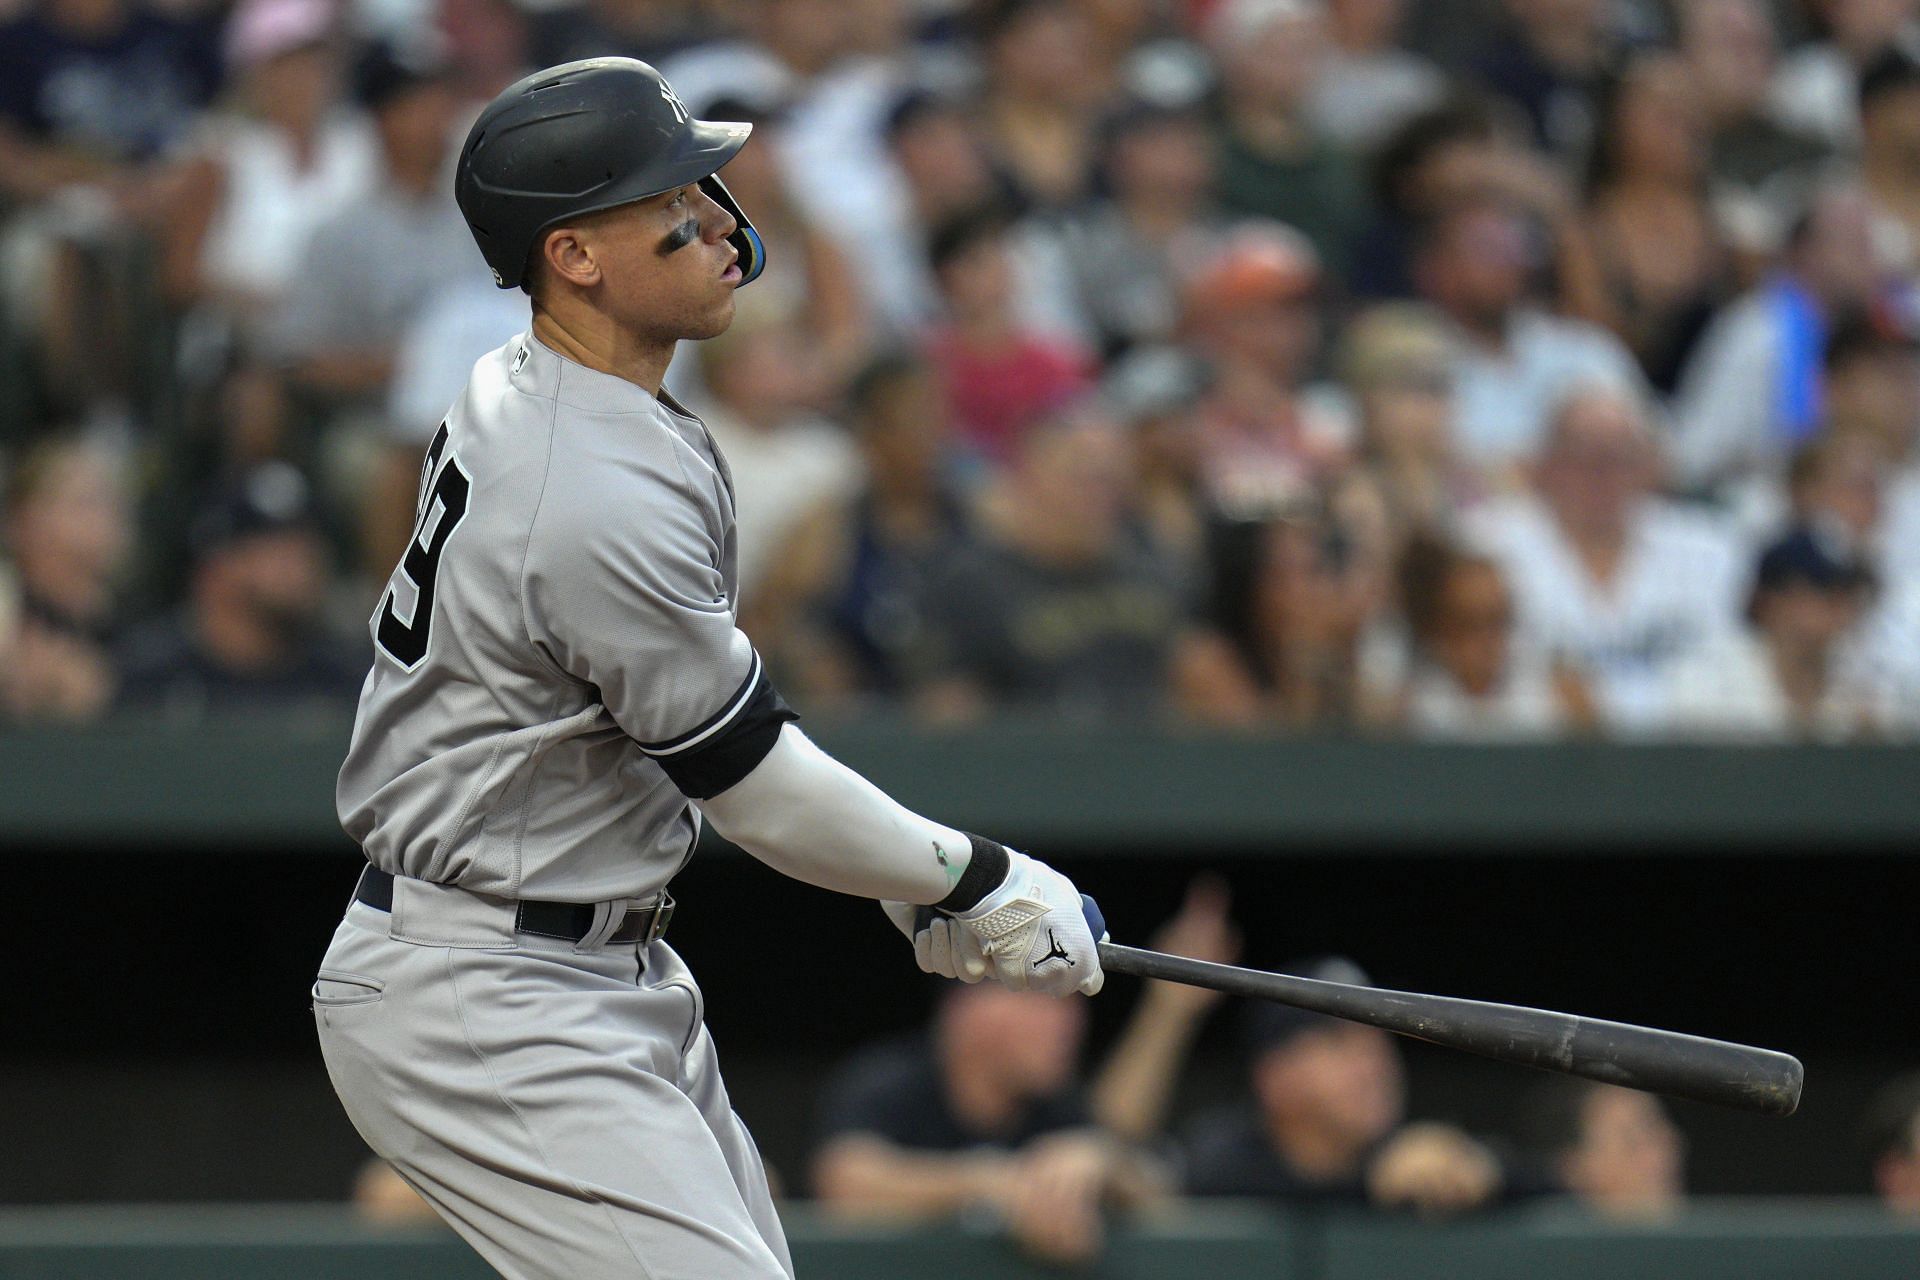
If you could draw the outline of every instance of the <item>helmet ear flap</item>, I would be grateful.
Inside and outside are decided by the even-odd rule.
[[[738,265],[742,271],[741,286],[750,283],[762,273],[766,260],[766,251],[761,237],[722,180],[715,174],[701,179],[700,184],[705,193],[733,216],[738,224],[736,230],[728,239],[739,254]]]

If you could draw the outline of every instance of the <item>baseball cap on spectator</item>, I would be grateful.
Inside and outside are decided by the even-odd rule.
[[[295,530],[317,530],[318,524],[309,484],[296,468],[286,462],[272,461],[255,466],[217,496],[196,516],[189,530],[189,545],[195,563],[202,563],[214,555],[251,538]]]
[[[375,111],[418,88],[446,83],[452,77],[452,66],[436,42],[422,39],[405,41],[378,40],[368,45],[354,63],[351,80],[354,99],[367,110]]]
[[[225,50],[228,63],[237,69],[249,69],[272,59],[324,42],[335,30],[336,8],[329,0],[243,0],[228,19],[225,34]]]
[[[1338,1025],[1339,1019],[1273,1001],[1253,1000],[1244,1007],[1240,1028],[1242,1043],[1249,1056],[1255,1058],[1285,1046],[1300,1034]],[[1371,978],[1356,962],[1344,956],[1318,956],[1284,965],[1278,972],[1295,976],[1350,985],[1371,985]]]
[[[1309,301],[1319,289],[1321,274],[1319,260],[1311,244],[1299,231],[1278,222],[1251,222],[1231,229],[1213,250],[1187,271],[1182,288],[1188,314],[1214,313],[1277,302]]]

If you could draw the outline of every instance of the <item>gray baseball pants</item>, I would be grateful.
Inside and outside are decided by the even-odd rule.
[[[664,943],[601,947],[514,933],[512,903],[452,887],[399,879],[390,915],[355,900],[338,927],[313,989],[313,1007],[328,1074],[356,1129],[492,1266],[513,1280],[791,1280],[794,1270],[755,1145],[728,1101],[704,1018],[703,998],[682,960]]]

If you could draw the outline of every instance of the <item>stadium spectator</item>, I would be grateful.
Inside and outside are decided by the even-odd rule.
[[[0,565],[11,563],[6,610],[11,615],[0,650],[0,712],[13,719],[87,720],[106,708],[115,684],[109,647],[117,624],[117,594],[130,545],[132,517],[126,479],[119,458],[107,448],[80,438],[52,437],[23,452],[10,469],[0,513],[4,520],[4,551]]]
[[[1105,195],[1065,222],[1059,233],[1060,245],[1072,281],[1079,324],[1087,343],[1109,359],[1138,344],[1171,340],[1181,318],[1177,257],[1181,249],[1218,234],[1221,225],[1212,197],[1213,177],[1211,145],[1201,116],[1192,108],[1139,101],[1125,104],[1103,124],[1100,167]]]
[[[1195,411],[1202,495],[1210,508],[1232,520],[1259,520],[1297,504],[1348,460],[1350,424],[1331,396],[1303,386],[1318,357],[1323,332],[1317,309],[1323,275],[1310,244],[1293,229],[1277,224],[1246,221],[1212,244],[1182,282],[1183,338],[1189,350],[1209,366],[1208,386]]]
[[[754,100],[735,96],[688,107],[701,117],[745,121],[754,126],[753,143],[728,162],[725,181],[742,208],[752,210],[752,218],[765,243],[777,247],[751,292],[741,295],[738,305],[749,309],[768,308],[797,316],[810,339],[811,358],[827,385],[838,392],[871,346],[866,303],[842,250],[792,198],[781,163],[787,136],[787,117],[777,100]]]
[[[883,119],[882,134],[886,146],[884,194],[869,219],[834,215],[820,224],[834,237],[849,261],[863,264],[854,276],[866,292],[867,305],[879,324],[895,334],[916,334],[938,315],[940,303],[926,253],[933,230],[979,208],[1011,202],[1011,190],[991,166],[973,103],[955,94],[918,86],[900,96]]]
[[[813,1188],[828,1209],[840,1215],[943,1218],[983,1206],[997,1214],[1020,1246],[1054,1263],[1086,1263],[1101,1251],[1103,1208],[1143,1204],[1164,1195],[1165,1177],[1153,1163],[1105,1131],[1075,1077],[1087,1010],[1081,1001],[1055,999],[984,984],[944,986],[929,1034],[871,1047],[846,1064],[824,1092],[820,1137],[812,1167]]]
[[[1092,1109],[1105,1131],[1131,1143],[1151,1143],[1162,1135],[1175,1087],[1182,1077],[1190,1050],[1208,1015],[1221,1004],[1222,993],[1203,987],[1160,980],[1146,981],[1128,1024],[1110,1051],[1091,1092]],[[1240,937],[1229,916],[1230,895],[1225,881],[1209,874],[1190,881],[1180,910],[1150,938],[1148,945],[1157,951],[1222,964],[1234,963],[1239,957]]]
[[[1831,431],[1796,453],[1787,476],[1786,510],[1772,527],[1809,528],[1833,545],[1853,548],[1873,559],[1882,543],[1884,501],[1882,477],[1883,455],[1869,436],[1859,431]]]
[[[1518,640],[1577,673],[1592,689],[1606,725],[1618,731],[1657,727],[1665,718],[1673,670],[1736,625],[1747,575],[1732,534],[1713,518],[1655,496],[1660,464],[1649,424],[1637,402],[1609,390],[1570,393],[1553,417],[1534,475],[1539,495],[1514,495],[1475,514],[1469,525],[1476,542],[1500,564],[1514,593]]]
[[[1873,1186],[1882,1204],[1893,1213],[1909,1217],[1920,1216],[1920,1074],[1907,1074],[1887,1083],[1876,1093],[1868,1109],[1864,1133]]]
[[[1138,493],[1136,507],[1140,531],[1149,547],[1181,574],[1195,573],[1205,557],[1208,516],[1202,505],[1201,452],[1195,406],[1204,399],[1211,378],[1206,364],[1193,352],[1170,346],[1138,346],[1109,366],[1100,386],[1100,401],[1127,426],[1134,440]]]
[[[1092,28],[1081,8],[1067,0],[988,0],[980,16],[980,58],[985,77],[981,112],[990,149],[1024,205],[1046,209],[1067,209],[1082,199],[1090,190],[1095,154],[1095,128],[1101,104],[1111,91],[1093,58]]]
[[[1900,266],[1910,269],[1920,258],[1920,57],[1902,48],[1889,48],[1865,68],[1860,84],[1859,114],[1862,134],[1861,179],[1873,203],[1885,238],[1902,243]]]
[[[1842,648],[1866,611],[1873,585],[1873,573],[1855,544],[1805,527],[1792,529],[1760,557],[1748,610],[1749,631],[1725,631],[1671,670],[1666,716],[1677,735],[1719,738],[1847,740],[1866,736],[1880,727],[1871,691],[1857,686],[1841,661]]]
[[[1409,670],[1395,720],[1404,733],[1423,739],[1509,741],[1544,739],[1591,726],[1595,710],[1583,684],[1572,673],[1552,668],[1541,655],[1515,643],[1513,602],[1499,565],[1493,559],[1427,538],[1417,538],[1407,547],[1401,561],[1400,594],[1411,650]]]
[[[531,317],[528,295],[517,289],[498,289],[475,253],[470,266],[425,294],[395,344],[393,367],[382,415],[386,435],[383,446],[378,447],[360,526],[360,569],[371,580],[383,579],[402,555],[413,528],[422,454],[447,412],[462,391],[476,361],[528,329]]]
[[[1708,197],[1706,127],[1699,96],[1683,58],[1664,52],[1634,56],[1604,87],[1597,101],[1597,129],[1588,164],[1586,191],[1591,238],[1610,287],[1613,328],[1634,355],[1649,382],[1662,393],[1672,391],[1687,356],[1727,290],[1729,262]]]
[[[75,421],[142,418],[135,398],[154,337],[140,325],[152,311],[147,244],[169,216],[182,190],[167,156],[191,130],[222,79],[216,27],[204,18],[169,13],[136,0],[36,0],[0,16],[0,216],[12,205],[23,212],[5,228],[9,262],[0,274],[12,287],[9,310],[38,349],[33,390],[53,414]],[[18,434],[0,413],[0,439]]]
[[[379,142],[367,119],[342,102],[334,8],[325,0],[243,0],[229,18],[224,36],[227,62],[237,88],[232,109],[207,118],[188,165],[186,184],[190,197],[169,225],[164,267],[171,294],[180,305],[210,304],[217,318],[238,323],[242,339],[254,340],[258,324],[272,316],[293,282],[313,234],[328,218],[368,197],[380,171]]]
[[[1351,538],[1323,509],[1310,502],[1266,522],[1224,524],[1216,527],[1212,556],[1213,630],[1191,644],[1179,669],[1183,706],[1207,722],[1272,726],[1294,731],[1340,731],[1372,720],[1375,710],[1363,699],[1360,640],[1382,601],[1357,563]]]
[[[1651,1094],[1568,1077],[1539,1087],[1523,1106],[1523,1123],[1532,1149],[1549,1164],[1548,1174],[1584,1205],[1610,1220],[1644,1222],[1672,1218],[1685,1204],[1685,1142],[1660,1100]]]
[[[1777,38],[1767,0],[1693,0],[1675,7],[1680,50],[1685,59],[1688,78],[1700,97],[1709,133],[1709,173],[1721,192],[1743,198],[1731,211],[1723,201],[1721,210],[1737,221],[1731,229],[1744,248],[1754,249],[1777,237],[1780,206],[1788,193],[1809,188],[1816,170],[1829,157],[1830,147],[1819,137],[1782,123],[1770,108],[1768,97],[1778,58]]]
[[[1594,122],[1593,93],[1618,44],[1609,25],[1610,7],[1604,0],[1504,0],[1505,22],[1476,62],[1479,78],[1491,90],[1514,103],[1526,114],[1537,142],[1549,150],[1570,155],[1580,154],[1590,145]]]
[[[917,682],[916,658],[924,648],[929,579],[965,533],[965,511],[952,474],[952,434],[945,404],[931,368],[912,354],[894,351],[875,358],[854,380],[848,398],[855,440],[860,450],[865,487],[855,499],[835,583],[822,597],[828,628],[837,645],[836,679],[815,679],[816,692],[865,692],[902,698]]]
[[[1340,483],[1343,489],[1364,488],[1387,525],[1377,536],[1388,559],[1396,557],[1400,546],[1416,531],[1442,532],[1456,525],[1460,512],[1485,497],[1479,477],[1459,462],[1453,446],[1453,365],[1457,356],[1456,337],[1441,315],[1418,303],[1386,303],[1360,315],[1345,329],[1338,364],[1342,385],[1352,397],[1358,437],[1357,465]]]
[[[1291,1205],[1407,1206],[1432,1217],[1491,1205],[1511,1188],[1506,1168],[1491,1149],[1450,1125],[1404,1122],[1405,1080],[1400,1055],[1386,1032],[1273,1003],[1255,1002],[1243,1010],[1243,1037],[1249,1056],[1250,1103],[1202,1114],[1187,1132],[1184,1190],[1196,1196],[1258,1196]],[[1286,971],[1325,980],[1364,984],[1370,980],[1349,960],[1329,958],[1289,966]]]
[[[727,332],[702,344],[698,352],[706,391],[699,413],[728,464],[738,519],[738,568],[742,626],[756,637],[767,660],[777,666],[805,642],[800,633],[804,606],[823,592],[844,538],[851,503],[860,483],[860,459],[842,426],[823,419],[818,408],[829,396],[807,330],[798,315],[782,311],[777,300],[766,306],[743,306]]]
[[[1881,267],[1874,254],[1872,207],[1864,191],[1854,185],[1830,186],[1817,193],[1789,237],[1779,272],[1723,310],[1709,327],[1682,374],[1674,404],[1674,457],[1676,480],[1688,488],[1717,490],[1732,501],[1751,503],[1770,477],[1779,475],[1789,451],[1821,429],[1821,361],[1829,333],[1841,316],[1866,308],[1881,281]]]
[[[1128,443],[1117,426],[1088,405],[1040,421],[1024,438],[1007,474],[984,494],[978,537],[953,551],[927,583],[928,671],[935,673],[921,699],[923,713],[957,719],[995,707],[1053,714],[1064,719],[1153,715],[1165,705],[1175,662],[1183,655],[1189,584],[1170,579],[1163,564],[1133,539],[1126,523],[1134,484]]]
[[[380,408],[393,371],[395,348],[424,299],[449,280],[486,274],[453,199],[447,169],[458,102],[453,93],[449,65],[425,45],[374,44],[361,55],[351,70],[353,98],[373,123],[379,146],[379,171],[369,190],[316,226],[288,289],[284,310],[273,325],[274,343],[295,384],[333,407]]]
[[[222,79],[217,44],[205,22],[130,0],[35,0],[23,6],[9,6],[7,20],[0,22],[0,193],[18,200],[47,196],[72,184],[124,183],[138,164],[161,157],[193,129],[197,112],[211,100]]]
[[[1077,1071],[1085,1022],[1084,1006],[982,986],[944,985],[929,1033],[871,1046],[842,1067],[824,1094],[821,1139],[811,1170],[816,1193],[837,1213],[940,1217],[983,1205],[998,1213],[1021,1245],[1055,1262],[1084,1261],[1100,1247],[1100,1207],[1138,1205],[1163,1197],[1171,1181],[1157,1161],[1142,1154],[1159,1135],[1195,1034],[1220,997],[1208,989],[1150,980],[1090,1086],[1081,1086]],[[1225,964],[1238,957],[1225,883],[1204,876],[1191,883],[1180,910],[1153,934],[1150,945],[1169,953]]]
[[[1352,157],[1319,132],[1309,109],[1328,43],[1327,17],[1321,0],[1223,0],[1208,21],[1207,36],[1222,79],[1217,133],[1219,195],[1228,212],[1286,223],[1305,235],[1336,279],[1342,278],[1366,208],[1359,175]]]
[[[197,724],[214,717],[267,713],[282,720],[337,715],[350,704],[364,674],[367,658],[334,641],[324,626],[330,572],[305,480],[287,463],[268,463],[251,470],[200,514],[193,527],[194,565],[188,603],[179,615],[150,623],[129,634],[122,649],[120,707],[177,724]]]
[[[1403,122],[1436,105],[1446,95],[1447,79],[1430,61],[1397,41],[1408,5],[1405,0],[1328,0],[1329,38],[1309,106],[1314,126],[1333,143],[1358,154],[1372,151]]]
[[[1920,37],[1912,0],[1810,0],[1809,4],[1826,37],[1803,45],[1786,56],[1776,73],[1771,98],[1774,112],[1786,123],[1823,139],[1835,148],[1851,151],[1860,143],[1859,91],[1862,72],[1883,52],[1899,43],[1910,43]]]
[[[944,319],[926,338],[926,354],[940,373],[954,423],[962,439],[989,462],[1005,462],[1017,452],[1022,437],[1036,417],[1056,409],[1085,391],[1090,384],[1088,364],[1081,352],[1041,336],[1025,326],[1015,308],[1015,284],[1010,225],[1004,213],[989,205],[959,214],[934,231],[928,253],[944,307]]]
[[[1554,406],[1578,386],[1599,383],[1632,394],[1644,384],[1631,356],[1613,335],[1591,325],[1553,315],[1529,301],[1530,281],[1541,264],[1540,248],[1526,221],[1502,201],[1480,198],[1445,209],[1433,219],[1415,256],[1415,276],[1421,295],[1445,314],[1457,330],[1459,345],[1453,372],[1456,419],[1455,445],[1463,460],[1502,480],[1540,444]]]

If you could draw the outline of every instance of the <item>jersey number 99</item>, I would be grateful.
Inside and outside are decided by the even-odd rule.
[[[430,639],[436,583],[441,558],[449,538],[466,513],[471,487],[471,480],[448,450],[449,429],[444,422],[437,432],[424,460],[415,531],[397,572],[413,587],[415,603],[403,621],[398,605],[398,583],[389,587],[378,618],[375,637],[380,648],[406,670],[414,670],[426,655]]]

